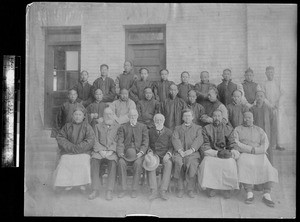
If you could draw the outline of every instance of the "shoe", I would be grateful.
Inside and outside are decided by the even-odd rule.
[[[99,191],[95,190],[92,191],[92,192],[88,197],[89,200],[92,200],[99,196]]]
[[[158,194],[158,192],[156,191],[152,191],[150,197],[149,195],[149,200],[153,200],[159,197]]]
[[[245,202],[246,204],[250,204],[253,203],[254,198],[254,194],[251,198],[246,198]]]
[[[132,199],[133,198],[136,198],[137,196],[137,191],[135,190],[133,190],[131,194]]]
[[[70,186],[68,187],[67,188],[66,186],[65,191],[69,191],[74,187]]]
[[[118,196],[118,198],[123,198],[126,194],[126,192],[124,190],[120,192]]]
[[[216,190],[212,189],[211,189],[209,190],[208,191],[208,197],[214,197],[216,194]]]
[[[86,187],[84,186],[80,186],[80,189],[81,193],[85,195],[86,193]]]
[[[262,200],[266,205],[270,207],[274,207],[275,205],[275,203],[273,201],[269,200],[264,197],[263,196]]]
[[[225,190],[223,193],[225,199],[230,199],[231,195],[230,190]]]
[[[276,146],[276,150],[283,151],[285,150],[285,148],[278,146]]]
[[[110,190],[109,189],[106,193],[106,200],[112,200],[113,199],[112,195],[112,191]]]
[[[182,190],[181,188],[177,194],[177,196],[178,198],[182,198],[184,194],[183,188]]]
[[[167,195],[166,191],[164,190],[162,190],[160,194],[160,197],[165,200],[168,200],[169,198]]]
[[[191,198],[195,198],[195,196],[192,190],[189,190],[188,192],[188,196]]]

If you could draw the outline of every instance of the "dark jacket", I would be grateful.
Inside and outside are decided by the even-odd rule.
[[[245,95],[246,100],[247,98],[248,103],[253,104],[256,98],[256,93],[258,84],[252,81],[253,82],[246,81],[246,80],[242,83]]]
[[[102,102],[110,102],[114,101],[116,94],[116,87],[115,83],[113,79],[109,77],[106,77],[104,81],[103,81],[102,77],[100,77],[96,79],[93,84],[92,90],[93,94],[96,89],[101,89],[103,93],[103,97]]]
[[[149,130],[149,148],[156,154],[161,158],[162,158],[167,154],[165,153],[169,152],[172,154],[173,154],[172,135],[172,131],[169,129],[165,127],[164,126],[160,134],[160,136],[158,133],[155,127],[154,127]]]
[[[139,101],[136,106],[139,115],[138,120],[138,121],[145,124],[149,128],[150,128],[155,125],[154,124],[153,118],[155,114],[159,113],[160,105],[160,103],[156,100],[153,98],[149,101],[145,99]]]
[[[194,89],[194,85],[187,83],[189,84],[183,83],[181,83],[177,85],[178,89],[178,95],[177,95],[178,97],[183,99],[186,102],[188,102],[188,94],[189,90],[190,90]]]
[[[166,81],[160,80],[161,81],[156,81],[154,84],[154,89],[155,99],[159,101],[160,102],[164,102],[168,97],[169,99],[169,87],[175,82],[167,80]]]
[[[230,80],[229,81],[227,86],[226,81],[222,80],[224,81],[217,86],[217,87],[219,94],[220,102],[222,103],[226,106],[232,102],[232,93],[237,89],[237,85]]]
[[[93,94],[92,89],[92,85],[88,83],[88,82],[83,85],[82,82],[78,82],[77,84],[72,87],[72,89],[75,89],[77,91],[78,95],[78,102],[81,102],[82,100],[82,104],[86,107],[91,103],[94,97]]]

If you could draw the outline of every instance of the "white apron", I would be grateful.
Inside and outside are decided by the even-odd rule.
[[[76,186],[85,185],[91,183],[90,166],[90,155],[86,154],[78,154],[72,155],[66,154],[61,156],[60,160],[56,169],[54,173],[54,186]]]
[[[239,180],[239,182],[253,185],[254,184],[260,184],[264,183],[269,182],[269,181],[278,183],[278,171],[272,166],[267,157],[266,154],[260,154],[256,155],[245,153],[241,153],[239,158],[237,161]]]
[[[228,190],[239,189],[236,161],[232,158],[226,159],[222,159],[215,157],[205,156],[200,165],[198,169],[198,181],[201,188],[205,190],[207,188],[223,190]]]

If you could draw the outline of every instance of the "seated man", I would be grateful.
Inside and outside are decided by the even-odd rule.
[[[121,182],[122,189],[118,196],[120,198],[124,197],[126,193],[127,187],[127,165],[132,163],[133,167],[133,175],[132,190],[131,197],[136,199],[137,195],[137,191],[142,171],[142,164],[144,157],[143,157],[146,152],[148,148],[149,140],[148,130],[145,124],[137,122],[138,114],[137,110],[133,109],[129,111],[129,121],[121,126],[118,131],[117,149],[117,153],[120,158],[118,164],[118,170],[119,178]],[[134,158],[128,158],[126,154],[132,154],[132,151],[134,151]]]
[[[146,125],[148,128],[149,129],[154,126],[153,120],[153,116],[157,113],[158,113],[160,108],[160,104],[156,99],[155,101],[154,96],[151,88],[149,87],[147,87],[144,89],[145,99],[141,100],[137,103],[137,110],[139,114],[139,116],[138,121]]]
[[[126,89],[122,89],[120,92],[120,98],[111,103],[109,106],[113,111],[115,115],[114,114],[114,119],[120,124],[126,123],[129,121],[128,114],[131,109],[136,109],[136,104],[129,98],[128,97],[128,90]]]
[[[237,146],[234,141],[233,130],[231,126],[222,122],[222,114],[220,110],[215,110],[213,113],[213,123],[206,125],[203,129],[203,145],[201,146],[201,150],[204,154],[204,158],[200,165],[198,172],[198,178],[199,184],[203,190],[207,189],[207,193],[209,197],[215,196],[217,190],[223,190],[224,198],[230,198],[230,191],[234,189],[239,189],[236,160],[239,156],[239,152],[236,150]]]
[[[201,116],[205,114],[205,110],[203,106],[200,104],[196,102],[197,97],[196,92],[195,90],[190,90],[188,93],[188,102],[187,104],[188,108],[192,110],[194,114],[194,117],[193,122],[198,125],[203,125],[203,122],[201,120]]]
[[[191,199],[195,197],[193,193],[196,181],[195,178],[197,171],[198,166],[200,162],[200,154],[198,150],[203,143],[202,130],[201,126],[199,126],[193,123],[193,118],[194,118],[192,110],[188,109],[184,109],[182,118],[184,122],[182,125],[175,127],[172,138],[172,142],[175,152],[173,160],[174,160],[174,178],[178,180],[178,187],[179,191],[177,195],[180,198],[182,198],[184,193],[184,176],[187,182],[187,187],[188,195]]]
[[[238,148],[241,153],[240,157],[237,161],[239,182],[242,183],[247,193],[247,197],[245,203],[249,204],[253,202],[254,196],[252,190],[252,186],[255,185],[262,184],[264,190],[263,199],[262,199],[265,204],[270,207],[274,207],[275,203],[271,199],[270,193],[272,185],[272,181],[278,183],[278,173],[276,169],[272,166],[267,157],[266,154],[269,144],[267,136],[263,129],[257,126],[253,125],[253,114],[250,112],[244,112],[244,124],[235,128],[234,135]]]
[[[163,173],[162,182],[160,188],[160,197],[165,200],[168,200],[168,197],[166,193],[170,182],[172,166],[172,162],[170,158],[172,157],[173,150],[172,141],[171,142],[172,136],[172,131],[164,126],[165,117],[161,114],[156,114],[154,117],[154,122],[155,126],[149,130],[149,152],[153,152],[154,154],[158,155],[160,164],[163,164]],[[151,194],[149,198],[150,200],[154,199],[158,197],[157,188],[156,174],[156,170],[148,171],[148,173],[150,188],[152,190]]]
[[[74,110],[73,115],[73,121],[65,124],[58,134],[57,139],[58,144],[60,153],[60,159],[56,169],[54,173],[54,187],[65,187],[66,190],[70,190],[75,186],[80,186],[81,191],[85,192],[86,188],[85,186],[91,183],[90,170],[90,152],[94,144],[95,140],[95,136],[94,132],[92,128],[87,121],[84,121],[84,115],[85,109],[80,107],[79,107]]]
[[[99,175],[100,167],[102,162],[106,162],[108,165],[108,185],[106,195],[107,200],[113,200],[112,193],[114,188],[116,177],[117,164],[118,158],[116,152],[117,132],[120,126],[113,118],[113,112],[108,106],[104,111],[103,117],[104,121],[94,126],[94,130],[96,139],[94,147],[92,154],[91,166],[92,182],[92,192],[89,196],[89,199],[95,199],[99,194],[100,180]]]

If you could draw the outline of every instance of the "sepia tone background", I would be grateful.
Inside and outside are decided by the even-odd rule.
[[[57,107],[65,101],[67,88],[77,81],[79,72],[86,69],[89,73],[89,81],[91,85],[95,79],[99,77],[99,66],[104,63],[109,65],[109,76],[115,79],[123,70],[124,59],[132,59],[136,69],[146,65],[150,70],[150,80],[158,80],[158,69],[167,68],[170,72],[169,79],[180,84],[180,72],[189,71],[192,85],[200,81],[200,71],[207,70],[210,74],[211,82],[217,84],[221,83],[223,69],[228,68],[232,70],[233,82],[240,83],[244,80],[244,71],[250,66],[254,71],[254,81],[261,84],[266,80],[265,67],[271,65],[275,67],[275,78],[280,83],[283,94],[279,108],[280,116],[279,123],[280,127],[279,138],[280,142],[287,150],[281,153],[275,152],[274,165],[279,171],[280,180],[288,184],[278,184],[274,191],[282,203],[286,203],[287,211],[273,211],[266,214],[260,211],[260,203],[251,209],[258,209],[257,214],[251,214],[248,206],[244,206],[242,193],[232,210],[232,217],[295,217],[295,165],[296,135],[296,86],[297,54],[297,5],[257,4],[139,4],[88,3],[34,3],[27,6],[26,21],[26,120],[25,191],[25,215],[75,215],[79,211],[68,207],[72,203],[79,207],[91,203],[76,194],[57,201],[51,192],[51,174],[55,167],[57,145],[55,139],[50,138],[50,132]],[[193,217],[228,217],[220,207],[222,213],[214,215],[214,211],[207,210],[207,215],[193,214],[173,210],[166,213],[160,212],[162,216]],[[125,216],[124,211],[116,212],[112,210],[108,216]],[[50,209],[44,205],[48,198],[54,198]],[[57,76],[58,85],[53,87],[54,68]],[[62,204],[64,211],[56,211],[55,203]],[[138,206],[140,201],[132,200],[132,209]],[[195,205],[194,200],[185,199],[186,204]],[[112,203],[108,203],[108,212],[115,207]],[[241,207],[246,209],[242,213],[235,210]],[[92,211],[88,212],[82,214],[95,215]],[[46,198],[36,199],[39,194]],[[167,204],[176,204],[170,200]],[[106,215],[98,212],[97,216]]]

